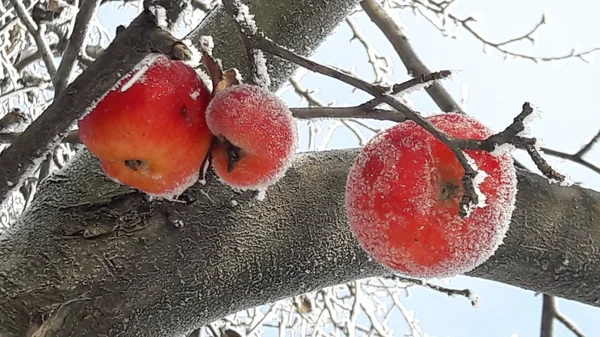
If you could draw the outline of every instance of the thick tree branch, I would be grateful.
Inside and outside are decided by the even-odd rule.
[[[291,169],[277,186],[267,191],[267,199],[259,202],[251,192],[240,194],[223,185],[210,174],[206,187],[198,184],[187,193],[192,204],[147,202],[144,197],[108,180],[86,150],[65,170],[46,179],[30,209],[13,228],[0,237],[0,254],[6,260],[0,267],[0,321],[4,330],[21,333],[30,327],[30,322],[51,326],[59,336],[107,335],[114,336],[172,336],[185,333],[228,313],[354,279],[387,274],[385,270],[370,259],[354,239],[344,216],[343,201],[346,176],[358,150],[345,150],[305,154],[298,157]],[[468,275],[483,278],[600,306],[600,267],[590,261],[600,260],[600,193],[575,186],[565,187],[549,184],[545,178],[519,170],[519,193],[511,227],[504,243],[493,257]],[[171,223],[174,216],[183,221],[183,228],[175,228]]]

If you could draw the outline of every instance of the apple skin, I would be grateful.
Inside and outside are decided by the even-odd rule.
[[[297,139],[297,127],[291,112],[284,103],[274,94],[257,86],[245,84],[237,84],[216,92],[207,109],[206,115],[208,126],[218,140],[214,143],[211,154],[213,169],[221,181],[233,187],[243,190],[263,190],[277,182],[285,173],[290,164],[296,149]],[[236,149],[239,159],[231,166],[229,151],[232,147]]]
[[[210,99],[211,93],[194,69],[180,61],[170,59],[164,55],[150,54],[129,73],[78,122],[80,138],[93,155],[99,158],[101,164],[107,175],[116,181],[143,191],[153,196],[173,198],[179,195],[198,180],[200,169],[209,151],[213,136],[205,122],[205,111]]]
[[[485,197],[485,205],[474,209],[466,219],[459,216],[459,203],[463,194],[462,180],[464,169],[453,154],[449,147],[412,121],[408,121],[396,125],[378,134],[364,147],[350,170],[347,181],[345,199],[345,207],[352,231],[365,251],[375,260],[395,272],[417,278],[448,277],[468,272],[481,264],[493,255],[507,233],[516,198],[517,184],[515,167],[509,151],[497,154],[476,150],[466,151],[486,177],[479,186],[481,192]],[[493,131],[472,117],[463,114],[447,113],[427,118],[436,126],[451,136],[458,138],[484,139],[492,135]]]

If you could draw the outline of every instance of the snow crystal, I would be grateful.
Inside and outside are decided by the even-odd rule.
[[[231,205],[235,207],[236,206],[240,204],[235,200],[233,199],[230,201]]]
[[[167,13],[165,7],[158,5],[152,5],[154,6],[149,6],[149,11],[155,16],[156,22],[159,28],[163,29],[167,29],[168,27],[168,20]]]
[[[143,77],[149,68],[160,58],[164,58],[164,56],[157,54],[148,54],[142,61],[137,64],[129,74],[133,74],[129,80],[123,84],[123,85],[120,89],[121,92],[125,92],[129,89],[136,83],[139,81],[143,81]]]

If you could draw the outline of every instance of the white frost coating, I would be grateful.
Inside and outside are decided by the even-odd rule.
[[[212,55],[212,51],[214,47],[214,41],[212,37],[213,36],[201,36],[199,39],[202,51],[208,54],[208,55]]]
[[[168,27],[168,21],[167,12],[165,8],[165,7],[158,5],[152,5],[154,6],[149,6],[149,10],[155,17],[157,25],[162,29],[167,29]]]
[[[197,182],[199,178],[199,172],[195,172],[195,173],[191,175],[171,189],[159,194],[145,193],[151,196],[159,199],[162,198],[171,201],[176,201],[177,197],[178,197],[186,190]]]
[[[211,91],[212,93],[213,87],[212,81],[210,77],[202,68],[199,67],[195,69],[198,76],[202,82],[206,85],[210,92]]]
[[[535,120],[540,119],[541,115],[539,108],[533,107],[533,112],[524,118],[523,122],[524,128],[524,130],[518,133],[517,136],[526,137],[530,137],[531,133],[530,125],[535,121]]]
[[[197,68],[200,64],[202,59],[202,56],[200,52],[195,46],[191,40],[187,39],[181,41],[182,43],[186,45],[189,50],[191,51],[191,55],[189,60],[183,62],[187,64],[193,68]]]
[[[259,189],[261,190],[257,190],[256,200],[260,201],[264,201],[266,198],[266,189]]]
[[[145,57],[142,61],[135,66],[131,73],[135,72],[128,81],[124,83],[120,90],[121,92],[125,92],[129,89],[136,83],[139,81],[143,81],[143,78],[148,69],[149,69],[160,56],[160,54],[150,54]]]
[[[481,191],[481,185],[488,176],[486,172],[478,168],[476,162],[466,153],[464,153],[468,163],[473,169],[477,171],[477,175],[473,179],[473,187],[479,199],[477,204],[472,206],[476,208],[483,208],[488,205],[486,205],[486,196]]]
[[[496,157],[503,156],[501,155],[509,154],[514,150],[514,146],[512,144],[506,143],[504,144],[496,145],[493,151],[490,152],[490,154]]]
[[[268,73],[267,64],[266,58],[261,50],[257,49],[254,49],[253,52],[255,64],[255,69],[256,73],[254,75],[256,84],[263,88],[268,89],[271,84],[270,77]]]
[[[233,3],[238,9],[238,14],[235,19],[235,20],[241,24],[243,31],[247,28],[250,30],[249,34],[256,34],[258,30],[254,19],[254,15],[250,13],[249,7],[245,4],[238,1],[234,1]]]

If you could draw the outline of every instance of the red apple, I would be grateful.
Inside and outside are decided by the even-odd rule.
[[[364,147],[350,170],[346,184],[345,209],[353,232],[364,249],[377,261],[392,270],[408,276],[421,278],[454,276],[471,270],[485,261],[493,254],[501,243],[508,229],[516,198],[516,173],[510,153],[506,151],[497,155],[477,150],[466,151],[476,164],[483,180],[478,187],[486,203],[472,211],[468,217],[462,218],[459,214],[459,204],[464,192],[462,184],[464,170],[449,147],[414,122],[408,120],[378,134]],[[494,132],[474,118],[461,114],[447,113],[428,118],[433,124],[451,136],[458,138],[486,139]]]
[[[296,148],[297,136],[296,124],[289,109],[276,95],[257,86],[244,84],[237,84],[215,92],[206,112],[207,124],[217,139],[212,150],[212,165],[218,177],[228,185],[241,189],[263,190],[275,183],[285,174]]]
[[[205,122],[205,112],[211,93],[194,69],[180,61],[170,59],[163,55],[151,54],[121,79],[114,89],[104,96],[79,123],[80,138],[93,155],[98,157],[103,168],[110,178],[155,196],[171,198],[180,194],[198,180],[199,171],[208,153],[212,139],[212,135]]]

